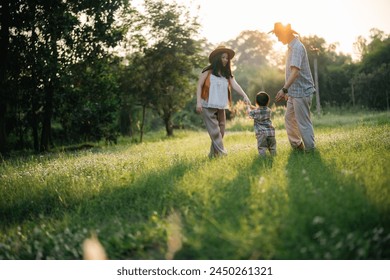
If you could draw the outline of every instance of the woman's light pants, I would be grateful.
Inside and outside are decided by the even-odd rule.
[[[223,143],[223,139],[225,130],[226,118],[225,109],[207,108],[202,108],[202,114],[205,125],[210,137],[211,141],[212,141],[210,149],[209,157],[214,157],[227,155],[227,152],[224,147]]]

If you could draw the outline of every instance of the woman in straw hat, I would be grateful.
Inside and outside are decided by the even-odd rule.
[[[232,75],[230,60],[234,57],[235,53],[232,49],[227,48],[223,46],[219,46],[209,54],[209,59],[210,65],[203,69],[202,73],[200,75],[197,88],[197,100],[196,111],[202,114],[204,121],[212,142],[210,150],[209,157],[213,157],[222,156],[227,154],[223,144],[223,140],[225,129],[226,116],[225,111],[229,106],[231,102],[231,88],[232,88],[243,97],[245,103],[250,105],[250,101],[244,91]]]

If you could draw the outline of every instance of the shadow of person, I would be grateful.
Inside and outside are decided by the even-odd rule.
[[[262,235],[263,228],[259,216],[259,206],[258,197],[263,195],[259,193],[254,195],[254,191],[258,192],[257,186],[254,187],[253,180],[257,180],[269,172],[272,167],[272,157],[260,158],[256,155],[251,159],[237,165],[239,168],[235,176],[227,179],[228,174],[222,174],[220,179],[214,180],[212,184],[203,189],[209,192],[206,196],[193,196],[193,212],[188,214],[186,218],[186,226],[185,231],[187,240],[184,245],[182,250],[176,255],[176,259],[257,259],[262,253],[262,249],[260,243],[256,244],[257,238]]]
[[[92,233],[96,232],[110,259],[125,259],[129,258],[144,259],[164,259],[166,245],[166,217],[176,209],[181,209],[190,199],[178,183],[185,174],[192,171],[208,160],[204,159],[199,163],[194,161],[180,160],[173,161],[167,166],[156,170],[144,171],[136,177],[127,177],[124,182],[117,185],[106,181],[107,186],[97,191],[86,193],[75,192],[68,196],[68,203],[67,208],[55,205],[56,200],[51,198],[52,194],[43,194],[38,203],[48,202],[47,209],[53,209],[59,212],[49,211],[39,219],[41,214],[38,210],[20,220],[13,219],[12,212],[12,205],[0,208],[2,219],[2,230],[10,230],[11,234],[8,238],[10,244],[22,244],[18,246],[7,246],[0,253],[0,258],[9,255],[15,254],[19,259],[35,259],[37,253],[28,249],[29,244],[24,234],[13,234],[12,228],[16,222],[27,224],[37,223],[33,231],[34,244],[40,247],[40,258],[73,259],[82,257],[81,247],[71,246],[80,243]],[[55,223],[55,228],[45,224]],[[29,236],[28,227],[25,234]],[[21,225],[20,230],[24,230]]]
[[[308,154],[299,153],[291,151],[286,167],[288,202],[287,212],[285,213],[284,222],[281,228],[281,246],[276,257],[281,259],[379,259],[389,255],[390,242],[386,236],[386,230],[389,226],[380,212],[368,199],[364,182],[358,181],[352,176],[347,175],[333,165],[324,161],[319,150]],[[387,249],[383,247],[386,243]]]

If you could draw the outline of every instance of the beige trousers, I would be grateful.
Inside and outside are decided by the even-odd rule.
[[[305,150],[311,150],[315,148],[315,144],[314,131],[311,119],[310,110],[312,99],[312,95],[300,98],[288,97],[286,114],[285,115],[285,124],[288,137],[290,143],[293,148],[298,148],[301,144],[303,142]]]
[[[208,108],[202,108],[202,114],[205,125],[210,137],[211,141],[212,141],[210,149],[209,157],[215,157],[220,156],[227,155],[227,152],[224,147],[223,143],[223,139],[225,130],[226,116],[224,109]]]

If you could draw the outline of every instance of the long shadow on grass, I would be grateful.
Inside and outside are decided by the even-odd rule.
[[[378,259],[390,257],[390,243],[386,232],[389,228],[388,220],[368,200],[363,183],[357,181],[351,176],[346,176],[341,170],[337,170],[323,161],[319,151],[312,154],[302,154],[291,152],[286,168],[287,169],[288,185],[287,190],[289,198],[288,210],[283,219],[286,222],[282,225],[281,236],[282,243],[275,258],[284,259]]]
[[[187,241],[175,257],[177,259],[246,259],[256,257],[257,248],[252,247],[253,236],[254,232],[251,230],[256,226],[252,224],[253,220],[252,217],[254,209],[251,203],[251,181],[254,175],[258,177],[267,172],[273,166],[271,161],[266,162],[256,158],[251,162],[248,160],[247,166],[242,166],[237,175],[234,179],[228,182],[214,182],[204,188],[210,189],[207,201],[201,201],[196,198],[192,198],[195,211],[187,216],[188,220],[185,226],[186,237]]]
[[[90,236],[91,232],[96,232],[111,259],[165,259],[166,245],[166,217],[171,211],[189,203],[189,197],[181,191],[177,183],[186,172],[190,172],[203,162],[187,162],[179,161],[166,168],[146,173],[127,185],[111,186],[102,190],[94,196],[84,197],[84,201],[75,201],[70,209],[57,209],[63,214],[52,217],[47,213],[45,217],[50,218],[53,225],[58,224],[57,228],[46,228],[40,231],[40,224],[45,222],[30,215],[27,220],[37,223],[37,231],[32,238],[28,232],[24,233],[27,240],[33,238],[35,243],[40,244],[45,248],[41,254],[43,258],[65,259],[82,258],[81,241]],[[32,259],[36,257],[35,252],[27,252],[29,244],[19,240],[18,236],[9,236],[11,242],[27,247],[21,248],[14,252],[12,248],[8,255],[24,259]],[[67,236],[66,243],[61,243],[58,239],[64,239],[64,231]],[[59,223],[53,223],[55,218]],[[54,253],[54,243],[57,248]],[[46,207],[55,207],[53,204]]]
[[[195,163],[178,163],[165,170],[157,170],[144,175],[130,185],[108,189],[100,193],[98,197],[90,203],[79,206],[77,218],[84,221],[88,228],[98,231],[102,242],[106,247],[111,259],[164,259],[167,245],[166,219],[169,214],[189,204],[191,199],[183,192],[177,182],[188,172],[192,172],[201,162]]]
[[[65,213],[71,213],[75,211],[83,215],[87,215],[86,219],[94,219],[98,216],[110,215],[117,212],[123,214],[125,208],[129,211],[135,210],[137,211],[127,216],[130,220],[136,217],[148,216],[152,210],[166,210],[170,208],[177,198],[173,189],[175,187],[175,181],[195,166],[191,163],[184,163],[180,161],[166,169],[158,170],[145,174],[127,185],[105,188],[103,186],[101,191],[96,193],[92,192],[80,197],[78,194],[75,198],[70,192],[66,198],[67,203],[61,203],[60,198],[55,188],[47,187],[34,191],[33,196],[27,194],[17,200],[0,205],[0,210],[1,228],[6,229],[16,224],[20,224],[26,221],[33,221],[39,219],[38,217],[60,219]]]

